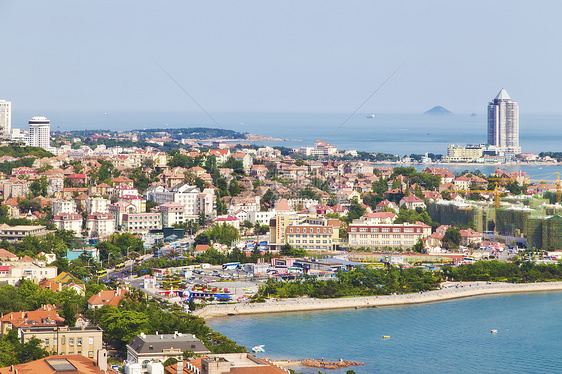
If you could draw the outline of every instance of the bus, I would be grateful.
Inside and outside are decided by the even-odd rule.
[[[125,263],[119,263],[121,264],[117,264],[115,267],[115,270],[118,271],[120,271],[124,269],[125,267]]]
[[[96,273],[97,277],[103,277],[107,275],[107,270],[105,269],[101,270],[98,270]]]
[[[222,269],[225,270],[236,270],[241,268],[241,266],[240,262],[233,262],[231,263],[227,263],[222,265]]]
[[[141,264],[142,262],[142,257],[139,257],[135,259],[134,265],[137,266]]]

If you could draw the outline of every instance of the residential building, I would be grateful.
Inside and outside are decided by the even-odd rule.
[[[102,197],[96,196],[92,196],[94,197],[89,197],[86,201],[86,213],[90,214],[95,213],[109,213],[109,206],[112,202],[110,200]]]
[[[519,145],[519,107],[517,102],[513,101],[503,87],[496,97],[488,105],[488,144],[497,148],[500,153],[515,155],[521,153],[521,149]]]
[[[29,132],[27,140],[27,145],[35,147],[40,147],[44,149],[51,149],[50,144],[50,122],[47,118],[43,117],[33,117],[29,122]]]
[[[81,214],[75,213],[61,213],[53,216],[53,222],[56,226],[58,230],[65,230],[74,231],[77,236],[81,235],[83,218]]]
[[[2,248],[0,248],[0,262],[11,261],[16,261],[20,258],[19,257],[12,253]]]
[[[354,247],[378,248],[382,247],[405,248],[411,248],[419,239],[423,239],[424,233],[424,229],[422,225],[403,223],[405,224],[371,224],[366,222],[364,223],[353,223],[348,226],[349,246]]]
[[[172,201],[168,202],[158,206],[158,210],[160,211],[161,215],[162,223],[162,227],[170,227],[176,224],[180,224],[184,223],[186,219],[185,214],[185,208],[182,204]]]
[[[444,157],[442,161],[445,162],[476,162],[484,154],[485,147],[481,145],[471,145],[463,146],[451,144],[447,149],[447,156]]]
[[[10,226],[6,224],[0,224],[0,240],[5,239],[10,242],[14,242],[18,241],[22,239],[27,235],[38,236],[42,237],[46,235],[51,231],[46,230],[46,226],[32,225],[26,225]]]
[[[65,214],[70,214],[77,213],[77,205],[75,201],[71,199],[57,199],[52,201],[52,214],[54,215]]]
[[[104,238],[109,236],[115,232],[115,221],[113,215],[109,213],[94,213],[88,215],[86,219],[86,228],[88,237],[93,237]]]
[[[158,332],[154,335],[147,335],[143,333],[135,337],[127,347],[127,362],[137,363],[141,363],[145,370],[147,364],[152,361],[159,361],[163,362],[170,358],[175,358],[182,361],[184,351],[192,351],[197,354],[208,354],[210,352],[201,341],[191,334],[184,334],[177,332],[173,334],[158,334]]]
[[[43,348],[58,355],[73,355],[75,354],[90,358],[94,358],[102,348],[103,343],[102,338],[103,330],[97,326],[87,326],[76,327],[61,326],[57,327],[30,327],[21,329],[22,344],[34,337],[42,341]]]
[[[26,311],[7,313],[0,318],[0,335],[3,336],[9,331],[13,329],[23,329],[27,327],[55,327],[64,325],[64,319],[58,315],[56,308],[54,305],[47,304],[34,311]]]
[[[409,209],[414,209],[418,207],[423,208],[427,207],[426,206],[424,200],[423,200],[418,197],[414,195],[409,195],[411,196],[406,196],[401,199],[399,205],[402,209],[403,206]]]
[[[335,228],[325,219],[314,219],[310,218],[298,223],[294,223],[286,227],[286,242],[296,248],[302,248],[309,251],[330,251],[335,249],[336,242],[339,237],[339,230]]]
[[[119,288],[116,290],[107,290],[101,291],[96,294],[92,295],[88,301],[88,309],[98,309],[106,305],[111,305],[117,307],[119,303],[124,297],[127,290],[123,288]]]
[[[38,284],[41,280],[46,278],[49,279],[56,277],[58,271],[56,267],[46,266],[44,262],[34,260],[26,256],[19,260],[1,264],[0,269],[0,283],[6,283],[15,286],[22,279],[26,279]]]
[[[3,136],[8,137],[11,135],[11,102],[4,100],[0,100],[0,132]]]
[[[148,213],[143,213],[123,214],[122,230],[130,232],[144,232],[155,229],[162,229],[162,222],[161,213],[150,212]]]

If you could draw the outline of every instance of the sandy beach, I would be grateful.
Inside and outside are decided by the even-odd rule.
[[[523,284],[475,282],[446,282],[441,285],[441,289],[437,290],[411,294],[403,294],[380,296],[353,297],[333,299],[315,299],[309,298],[283,299],[272,299],[264,303],[209,305],[192,313],[206,319],[220,316],[304,311],[326,310],[348,308],[372,308],[388,306],[435,302],[468,297],[508,293],[533,292],[562,291],[562,282],[527,283]]]

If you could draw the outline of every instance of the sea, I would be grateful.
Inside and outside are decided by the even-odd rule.
[[[287,140],[281,141],[255,142],[259,145],[282,146],[290,148],[312,146],[315,140],[322,139],[341,149],[403,155],[432,153],[445,155],[449,144],[478,144],[486,142],[487,120],[485,113],[457,114],[446,116],[431,116],[420,114],[384,114],[362,113],[351,115],[347,113],[247,113],[243,112],[217,113],[209,112],[209,116],[202,112],[75,112],[71,111],[40,113],[14,111],[12,126],[27,129],[27,121],[33,116],[43,115],[50,119],[52,131],[92,129],[105,130],[127,130],[153,128],[211,127],[256,134]],[[536,153],[547,151],[562,151],[562,114],[520,114],[520,142],[523,152]],[[533,180],[556,180],[556,171],[562,172],[562,167],[556,166],[534,165],[529,166],[507,165],[500,168],[509,172],[524,170]],[[455,172],[477,169],[488,175],[499,167],[492,165],[470,166],[456,165],[447,167]],[[429,165],[415,166],[419,169]]]
[[[386,373],[562,373],[562,314],[562,292],[542,292],[538,293],[510,294],[483,296],[432,303],[365,309],[347,309],[327,311],[299,312],[223,317],[209,320],[208,325],[249,349],[257,345],[264,345],[265,352],[256,355],[273,360],[295,360],[307,358],[336,361],[340,359],[366,363],[362,366],[334,370],[322,369],[321,373],[345,374],[350,368],[359,374]],[[317,374],[319,369],[299,367],[291,368],[305,374]],[[391,337],[384,340],[383,335]]]

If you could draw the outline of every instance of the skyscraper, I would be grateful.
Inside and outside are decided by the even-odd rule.
[[[0,135],[9,136],[11,132],[11,102],[3,100],[0,100]]]
[[[522,152],[519,143],[519,110],[518,103],[512,101],[505,89],[502,89],[498,94],[493,101],[488,104],[488,144],[498,152],[505,155],[516,155]]]
[[[46,149],[50,149],[50,122],[47,118],[43,117],[33,117],[29,122],[29,128],[28,143],[30,146],[39,147]]]

